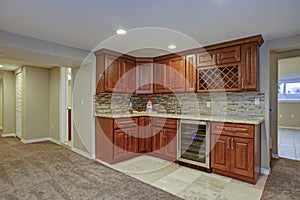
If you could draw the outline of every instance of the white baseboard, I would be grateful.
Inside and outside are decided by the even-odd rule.
[[[278,159],[279,157],[279,155],[274,153],[272,153],[272,158]]]
[[[89,159],[93,159],[91,155],[90,154],[79,149],[74,147],[72,147],[71,150],[74,151],[74,152],[79,154]]]
[[[16,137],[16,134],[14,133],[4,133],[6,134],[1,134],[1,137]]]
[[[32,143],[41,142],[48,141],[51,139],[49,138],[39,138],[26,140],[22,138],[21,137],[21,142],[25,144]]]
[[[271,170],[266,168],[261,168],[261,173],[264,174],[269,175]]]
[[[278,128],[285,129],[291,129],[296,130],[300,130],[300,127],[296,127],[286,126],[278,126]]]
[[[53,139],[54,138],[49,138],[49,142],[50,141],[59,145],[63,144],[57,140]]]

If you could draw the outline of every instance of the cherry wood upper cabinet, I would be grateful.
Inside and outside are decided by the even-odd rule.
[[[238,92],[244,90],[259,90],[259,48],[263,41],[261,35],[246,38],[213,45],[201,49],[197,54],[197,92],[215,92],[234,91]]]
[[[188,92],[195,92],[196,90],[196,82],[197,84],[196,75],[196,55],[194,54],[190,55],[187,55],[185,58],[185,75],[186,79],[185,86],[185,91]]]
[[[169,61],[167,60],[162,60],[164,61],[159,61],[155,62],[154,67],[154,93],[168,93],[169,91],[167,83],[169,83],[169,82],[167,74],[169,71]]]
[[[163,60],[155,61],[154,78],[154,93],[156,93],[185,92],[185,59],[182,57],[177,57]]]
[[[114,92],[114,91],[118,92],[122,90],[122,84],[119,82],[118,82],[123,74],[122,63],[121,59],[115,56],[110,55],[106,55],[105,60],[107,68],[106,67],[104,75],[105,79],[105,85],[104,90],[107,92]]]
[[[105,49],[95,52],[96,58],[96,93],[105,92],[119,92],[134,93],[136,88],[136,81],[135,58],[130,56],[121,54],[117,52],[112,51]]]
[[[259,76],[259,51],[259,47],[257,43],[253,42],[252,43],[244,44],[241,46],[242,64],[241,63],[243,73],[243,77],[242,81],[243,89],[250,90],[258,90],[259,88],[259,80],[258,82]]]
[[[185,92],[185,61],[184,57],[176,57],[178,58],[174,58],[169,61],[169,72],[167,75],[167,81],[171,81],[168,84],[171,91],[175,93],[176,92]]]
[[[135,62],[131,60],[123,59],[123,65],[121,69],[124,73],[120,78],[122,85],[123,83],[122,87],[123,87],[121,91],[123,92],[130,93],[134,93],[136,89],[136,71]]]
[[[141,58],[136,60],[136,93],[141,94],[149,94],[153,93],[153,59],[144,58],[146,59]]]
[[[97,65],[96,73],[96,93],[103,92],[119,92],[147,94],[155,93],[188,92],[196,91],[197,92],[222,92],[226,91],[237,92],[244,90],[259,90],[259,47],[264,43],[261,34],[249,37],[225,42],[199,48],[152,58],[138,58],[105,49],[100,50],[95,52]],[[138,68],[134,67],[137,62]]]

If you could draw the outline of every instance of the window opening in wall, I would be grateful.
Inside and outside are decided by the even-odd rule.
[[[278,85],[278,100],[299,100],[300,102],[300,81],[298,82],[279,82]]]

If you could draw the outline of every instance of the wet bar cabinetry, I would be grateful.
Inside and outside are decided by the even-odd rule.
[[[217,92],[251,90],[259,90],[259,48],[263,42],[263,38],[259,35],[251,37],[209,46],[205,47],[197,53],[197,92]]]
[[[152,151],[153,155],[172,161],[175,161],[177,158],[177,121],[176,119],[156,118],[152,118]]]
[[[95,52],[96,58],[96,93],[105,92],[115,92],[145,94],[158,93],[200,92],[222,92],[226,91],[237,92],[245,90],[259,90],[259,48],[263,42],[261,35],[254,36],[222,43],[212,45],[201,48],[165,55],[153,58],[139,58],[104,49]]]
[[[116,118],[118,119],[96,117],[96,134],[95,138],[96,142],[96,158],[111,164],[117,162],[121,161],[126,160],[135,156],[138,152],[138,118]]]
[[[177,152],[177,119],[173,119],[142,116],[140,117],[112,118],[96,117],[96,134],[95,138],[96,142],[96,158],[111,164],[129,159],[139,155],[139,153],[149,153],[154,156],[173,161],[176,160]]]
[[[211,122],[211,165],[213,172],[252,183],[256,183],[256,181],[260,173],[260,158],[261,153],[260,148],[260,125],[241,124],[229,123]]]

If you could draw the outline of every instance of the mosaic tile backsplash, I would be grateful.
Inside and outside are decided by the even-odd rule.
[[[264,93],[258,92],[245,92],[241,93],[231,92],[225,93],[200,93],[156,94],[132,94],[110,93],[99,93],[94,96],[94,114],[96,115],[116,113],[127,113],[131,110],[141,110],[145,111],[147,98],[152,97],[154,104],[154,110],[161,113],[178,113],[192,115],[209,115],[216,116],[214,115],[229,116],[253,116],[264,117],[265,103],[265,97]],[[259,104],[255,105],[255,98],[259,98]],[[207,107],[207,102],[210,102],[210,107]],[[130,108],[130,102],[132,102],[132,108]]]

